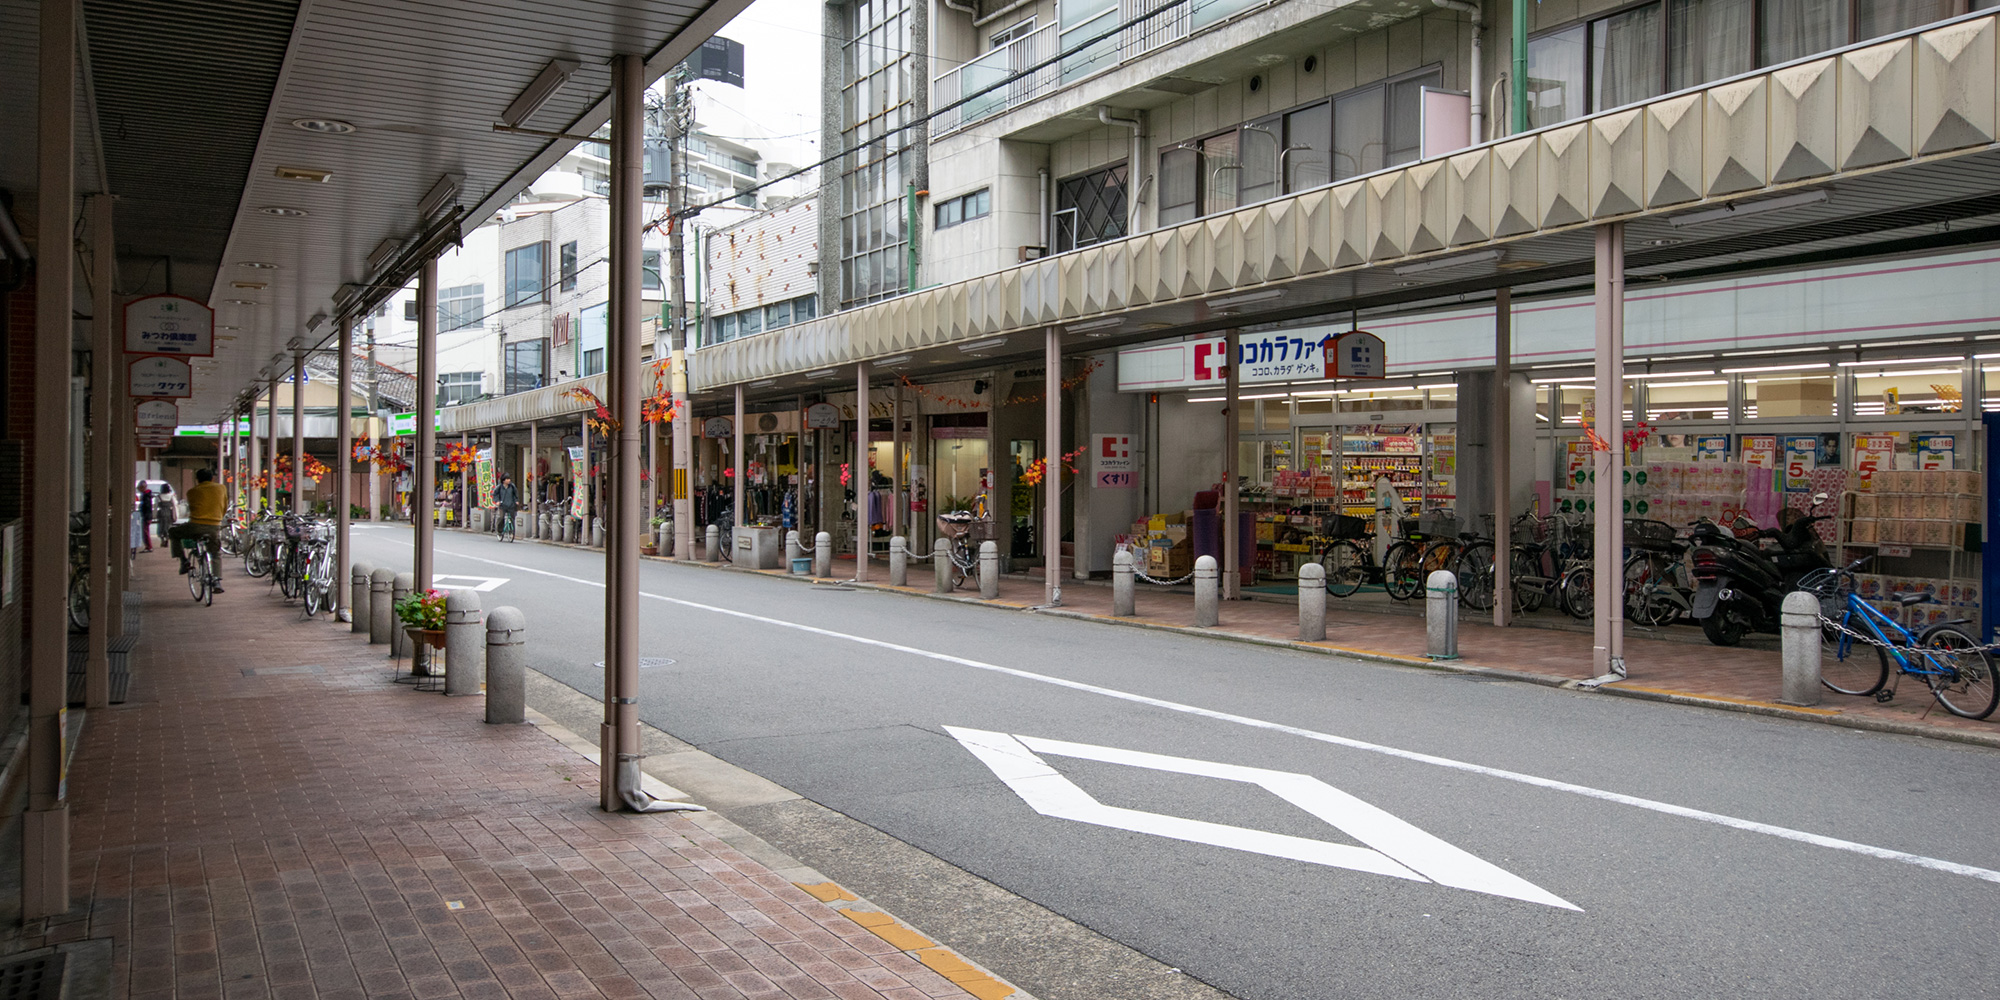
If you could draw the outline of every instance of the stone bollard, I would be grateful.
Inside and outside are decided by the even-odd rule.
[[[832,578],[832,542],[830,532],[821,531],[815,534],[814,547],[813,575],[817,578]]]
[[[952,581],[951,542],[945,538],[935,539],[932,562],[934,570],[934,592],[940,594],[949,593],[953,588]]]
[[[720,536],[719,525],[709,524],[705,532],[705,540],[704,561],[711,563],[718,563],[721,557]]]
[[[1326,600],[1325,567],[1318,562],[1310,562],[1300,567],[1297,577],[1299,605],[1299,637],[1301,641],[1310,642],[1323,641],[1326,637]]]
[[[800,533],[796,530],[788,530],[785,535],[784,550],[785,565],[787,573],[796,573],[795,566],[798,559],[802,558],[804,554],[800,539]]]
[[[351,583],[349,607],[352,633],[372,633],[372,607],[370,587],[373,567],[366,563],[355,563],[351,569]]]
[[[410,640],[399,618],[393,617],[393,608],[401,603],[409,597],[415,586],[415,578],[413,573],[399,573],[394,575],[390,594],[391,598],[392,618],[390,632],[391,658],[400,658],[410,646]],[[413,673],[425,673],[419,667],[418,657],[422,656],[422,649],[413,652]]]
[[[1195,627],[1216,627],[1219,623],[1219,575],[1217,559],[1204,554],[1196,559],[1193,574],[1195,601]]]
[[[1426,624],[1428,657],[1437,660],[1458,659],[1457,628],[1458,588],[1456,577],[1448,570],[1434,570],[1426,579]]]
[[[456,588],[448,592],[446,599],[446,646],[445,695],[450,696],[474,695],[479,693],[482,681],[481,648],[484,619],[478,592],[469,588]]]
[[[485,721],[490,724],[518,724],[525,722],[525,621],[523,613],[510,605],[497,608],[485,618],[487,695]]]
[[[900,587],[907,586],[908,562],[907,542],[904,536],[896,535],[890,539],[890,574],[889,581],[891,586]]]
[[[605,526],[602,518],[592,517],[591,522],[591,547],[602,548],[606,545],[606,537]]]
[[[394,570],[385,567],[375,569],[369,574],[368,595],[369,644],[388,644],[392,642],[395,620],[392,604],[391,586],[395,575]]]
[[[978,563],[979,569],[979,586],[982,599],[993,600],[999,596],[999,557],[997,545],[994,541],[984,541],[980,546]]]
[[[663,523],[655,528],[655,542],[656,554],[663,556],[672,556],[672,531],[670,523]]]
[[[1122,549],[1114,554],[1112,575],[1113,583],[1112,615],[1123,617],[1136,615],[1136,601],[1135,597],[1136,583],[1134,559],[1131,551]]]
[[[1818,706],[1822,697],[1822,663],[1823,647],[1818,598],[1810,592],[1801,590],[1785,596],[1781,611],[1782,686],[1781,702],[1801,706]]]

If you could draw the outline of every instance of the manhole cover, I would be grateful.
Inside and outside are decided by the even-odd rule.
[[[66,956],[59,952],[5,961],[0,966],[0,1000],[35,1000],[39,998],[56,998],[61,995]]]
[[[641,657],[637,663],[640,670],[666,667],[676,664],[676,660],[671,658],[657,657]],[[603,668],[607,665],[605,661],[599,661],[594,665],[599,668]]]

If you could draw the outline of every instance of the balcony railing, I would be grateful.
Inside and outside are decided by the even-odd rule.
[[[1102,10],[1070,25],[1051,24],[992,50],[935,78],[932,107],[945,108],[965,97],[972,97],[963,105],[938,113],[932,124],[932,134],[942,135],[1034,100],[1218,24],[1238,14],[1278,0],[1105,0]],[[1037,66],[1016,80],[1010,78]]]

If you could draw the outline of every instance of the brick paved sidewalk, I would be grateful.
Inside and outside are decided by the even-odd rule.
[[[136,578],[144,594],[145,635],[134,657],[132,702],[90,715],[69,778],[76,905],[69,916],[31,924],[25,947],[102,937],[115,941],[114,995],[139,997],[414,998],[670,997],[675,998],[1002,998],[1011,991],[832,886],[813,887],[845,912],[763,868],[680,814],[606,814],[597,809],[596,767],[534,726],[485,726],[481,698],[449,699],[390,683],[385,649],[329,621],[305,622],[262,583],[226,570],[228,589],[211,609],[192,604],[169,559],[141,556]]]

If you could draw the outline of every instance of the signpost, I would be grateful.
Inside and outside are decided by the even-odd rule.
[[[128,361],[128,395],[143,398],[186,398],[192,395],[191,370],[189,363],[178,358],[161,356],[147,356]]]
[[[213,311],[199,301],[178,295],[162,294],[132,300],[124,306],[125,350],[128,354],[204,357],[213,356]]]

